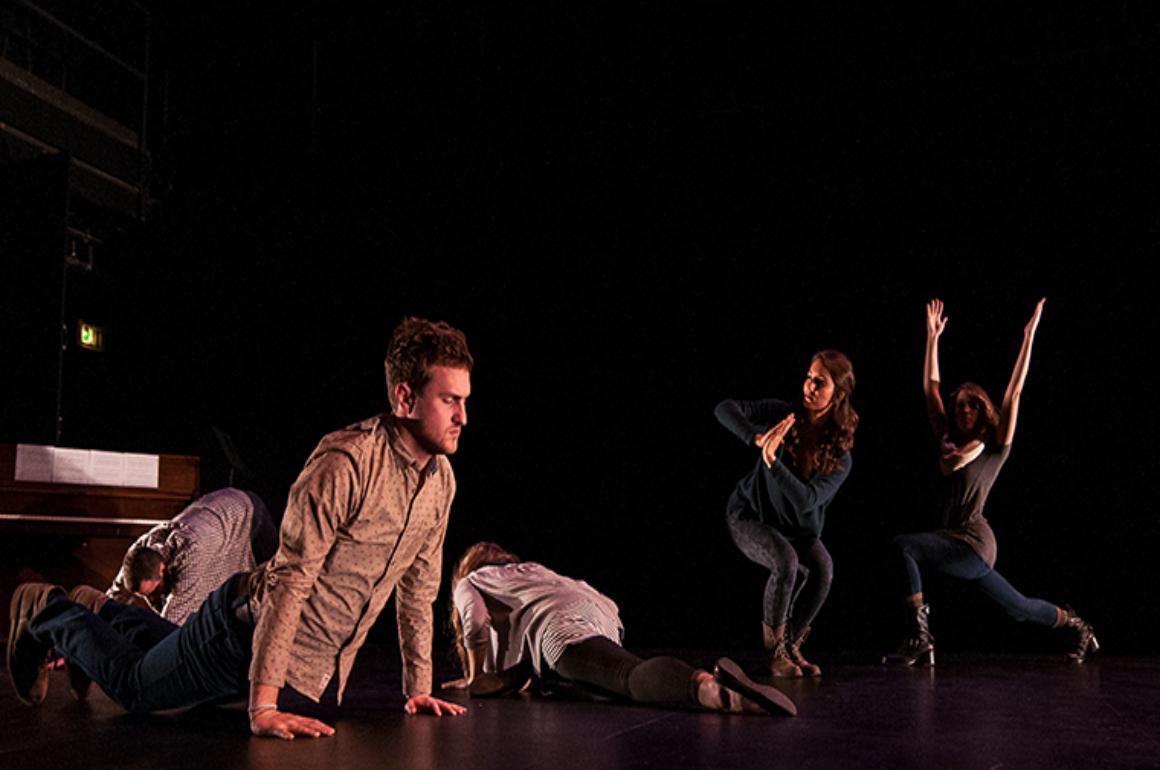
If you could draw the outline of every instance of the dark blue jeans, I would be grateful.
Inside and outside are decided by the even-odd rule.
[[[763,618],[766,625],[775,628],[789,621],[796,631],[810,626],[828,596],[833,578],[833,562],[827,550],[819,540],[813,538],[791,541],[774,528],[756,519],[748,518],[740,511],[729,511],[727,517],[730,533],[735,543],[745,556],[770,571],[763,596]]]
[[[172,625],[145,609],[107,602],[99,617],[80,605],[67,600],[63,592],[56,594],[29,624],[29,630],[39,642],[50,646],[99,685],[115,701],[129,712],[147,712],[192,706],[233,697],[244,697],[248,689],[248,670],[251,653],[252,627],[238,619],[232,606],[236,583],[246,575],[240,572],[214,591],[181,628]]]
[[[909,581],[910,595],[922,593],[922,583],[920,566],[934,569],[941,573],[972,582],[1017,621],[1049,626],[1056,625],[1060,616],[1056,606],[1043,600],[1024,596],[1001,575],[986,564],[967,543],[942,532],[926,532],[897,536],[894,541],[901,549]]]
[[[120,634],[130,643],[146,652],[180,627],[154,612],[137,606],[131,606],[110,600],[105,602],[97,617],[109,624],[116,632]]]

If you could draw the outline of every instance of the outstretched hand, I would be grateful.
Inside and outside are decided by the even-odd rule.
[[[255,736],[274,737],[292,741],[296,736],[315,737],[332,736],[335,732],[334,728],[318,720],[289,713],[270,708],[253,713],[250,718],[251,731]]]
[[[768,468],[776,461],[776,454],[788,432],[795,422],[795,415],[791,413],[764,433],[755,436],[755,443],[762,449],[762,458]]]
[[[1034,335],[1041,317],[1046,298],[1041,298],[1037,304],[1032,316],[1026,325],[1024,331],[1025,337],[1031,337]]]
[[[473,697],[484,697],[504,695],[523,690],[531,683],[531,678],[525,666],[518,665],[501,672],[486,672],[479,674],[472,679],[465,677],[445,682],[441,685],[441,689],[448,690],[466,690]]]
[[[927,303],[927,330],[928,338],[938,338],[945,328],[948,319],[943,315],[944,303],[939,299],[936,298]]]
[[[442,700],[429,695],[418,695],[409,698],[404,706],[404,711],[409,714],[429,713],[437,716],[448,715],[457,716],[466,712],[466,708],[457,704]]]

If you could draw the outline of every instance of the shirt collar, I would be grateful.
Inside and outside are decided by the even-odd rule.
[[[395,416],[385,412],[381,417],[381,423],[387,435],[389,445],[403,465],[418,472],[426,472],[428,476],[434,474],[437,468],[437,455],[431,456],[425,467],[421,465],[402,439],[398,420]]]

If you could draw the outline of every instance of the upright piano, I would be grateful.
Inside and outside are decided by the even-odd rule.
[[[73,473],[68,482],[52,481],[45,473],[18,472],[19,461],[28,457],[27,447],[14,444],[0,444],[0,610],[0,625],[6,638],[8,619],[7,609],[13,588],[21,582],[38,581],[57,583],[69,588],[82,582],[104,590],[110,585],[130,544],[140,535],[159,522],[171,519],[191,502],[199,493],[199,458],[181,455],[136,456],[154,459],[155,486],[126,486],[86,482]],[[82,450],[56,450],[76,453]]]

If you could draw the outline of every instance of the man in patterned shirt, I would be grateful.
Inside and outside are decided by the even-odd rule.
[[[278,692],[287,685],[317,701],[337,672],[336,698],[340,702],[356,654],[391,594],[395,591],[407,713],[462,714],[464,707],[432,697],[433,604],[441,574],[442,546],[456,482],[446,455],[454,454],[464,425],[473,361],[462,333],[446,324],[408,317],[393,332],[385,363],[391,411],[323,437],[290,492],[276,555],[265,566],[229,578],[182,627],[146,650],[129,642],[118,626],[126,615],[142,625],[165,622],[146,610],[105,601],[98,615],[68,599],[59,587],[31,583],[18,587],[12,599],[7,668],[19,698],[30,704],[43,703],[49,681],[45,658],[51,648],[98,683],[116,701],[132,712],[150,712],[216,701],[250,691],[250,729],[256,735],[283,737],[333,735],[332,726],[278,709]]]
[[[225,488],[200,497],[170,521],[159,524],[141,536],[130,548],[117,575],[107,593],[108,597],[124,604],[135,604],[158,610],[150,598],[160,587],[162,598],[159,614],[174,624],[182,625],[211,592],[236,573],[250,570],[271,557],[277,546],[277,530],[263,501],[255,493],[233,488]]]

